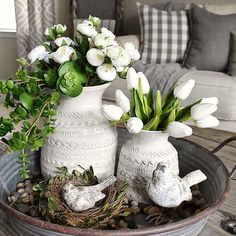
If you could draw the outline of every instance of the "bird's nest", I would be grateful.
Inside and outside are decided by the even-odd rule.
[[[71,226],[75,227],[84,228],[102,229],[107,227],[107,224],[110,219],[124,215],[126,215],[125,209],[127,208],[127,200],[125,194],[126,184],[124,183],[118,182],[108,187],[103,191],[106,195],[104,199],[96,203],[94,207],[88,210],[81,212],[76,212],[71,210],[65,203],[62,196],[62,189],[65,183],[69,182],[76,186],[84,186],[93,185],[98,183],[97,178],[94,176],[92,168],[86,171],[82,174],[76,171],[71,174],[68,173],[66,168],[62,169],[61,170],[60,174],[46,181],[44,181],[34,187],[34,190],[40,192],[39,205],[39,209],[41,213],[43,218],[48,221],[63,225]]]

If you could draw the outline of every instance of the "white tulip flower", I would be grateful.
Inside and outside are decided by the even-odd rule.
[[[189,80],[181,83],[174,88],[174,92],[173,93],[175,97],[181,100],[185,100],[190,94],[195,84],[195,80],[191,79]]]
[[[134,44],[131,42],[126,42],[124,46],[125,49],[128,55],[131,59],[136,61],[140,59],[140,54],[138,50],[136,49],[135,48]]]
[[[56,62],[60,64],[64,63],[65,62],[70,60],[71,56],[74,52],[74,49],[72,47],[68,46],[61,46],[63,47],[59,47],[56,52],[50,54],[50,57]]]
[[[116,121],[120,120],[123,114],[123,110],[119,107],[115,105],[103,105],[101,108],[101,110],[103,114],[108,120],[112,121]]]
[[[94,37],[97,33],[96,29],[95,29],[90,21],[83,21],[82,23],[78,24],[76,30],[77,28],[77,31],[81,33],[81,34],[86,36],[88,37],[92,37],[92,36]]]
[[[98,48],[102,48],[100,49],[105,48],[109,45],[109,39],[103,35],[102,34],[98,34],[94,37],[94,41],[93,39],[95,46]]]
[[[33,49],[32,49],[28,55],[28,59],[29,59],[31,64],[35,62],[38,58],[38,60],[43,60],[49,53],[44,46],[40,45],[41,46],[37,46]]]
[[[129,100],[122,91],[118,89],[119,90],[116,90],[115,94],[116,104],[120,107],[121,107],[124,112],[127,113],[130,111],[130,102]]]
[[[141,119],[137,117],[133,117],[129,118],[129,119],[126,124],[126,127],[130,133],[139,133],[141,132],[143,127],[143,123]]]
[[[69,46],[72,44],[74,44],[73,40],[72,40],[68,37],[60,37],[56,39],[55,38],[54,43],[59,47],[63,46],[61,45],[65,46],[62,44],[65,44]]]
[[[200,104],[202,103],[195,105],[192,107],[191,108],[191,118],[196,121],[200,121],[200,120],[204,119],[213,113],[217,110],[217,106],[213,104],[206,103]]]
[[[150,86],[148,81],[145,75],[143,74],[145,73],[140,72],[136,73],[138,74],[138,76],[141,81],[142,88],[143,94],[148,94],[150,90]]]
[[[105,59],[105,55],[104,54],[101,50],[94,48],[90,48],[92,49],[89,49],[86,55],[87,61],[93,66],[98,66],[102,65]]]
[[[127,73],[126,77],[127,85],[127,89],[129,90],[136,89],[137,91],[139,84],[139,78],[138,74],[133,67],[130,67]]]
[[[116,69],[110,64],[104,64],[99,66],[98,66],[96,71],[100,79],[106,81],[113,81],[116,77]]]
[[[107,48],[106,49],[106,55],[110,58],[114,60],[120,57],[122,53],[122,47],[118,46],[111,46]]]
[[[192,128],[187,125],[180,122],[175,121],[170,123],[169,124],[166,131],[169,135],[173,137],[178,138],[189,136],[193,135],[192,134]]]
[[[217,97],[208,97],[206,98],[202,98],[201,103],[201,104],[206,103],[217,105],[218,105],[219,102]]]
[[[197,121],[194,122],[197,127],[202,128],[208,128],[217,127],[219,124],[219,120],[215,117],[211,115],[209,115],[209,116],[201,120]]]
[[[124,67],[129,65],[131,61],[131,59],[128,55],[126,51],[122,48],[121,55],[121,56],[114,60],[112,58],[112,64],[116,67]]]

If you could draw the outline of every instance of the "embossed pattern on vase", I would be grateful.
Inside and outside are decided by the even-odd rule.
[[[150,179],[152,175],[153,170],[156,168],[157,164],[163,161],[169,163],[173,172],[174,173],[179,174],[178,157],[177,152],[170,142],[168,140],[168,134],[158,133],[158,132],[150,134],[150,138],[147,137],[148,133],[147,131],[142,131],[141,133],[133,136],[127,143],[123,145],[119,158],[119,161],[117,173],[117,177],[122,180],[126,180],[129,184],[129,187],[127,193],[129,198],[137,201],[147,203],[149,202],[146,187],[147,187],[147,183]]]
[[[107,119],[102,114],[100,110],[102,95],[100,90],[98,95],[90,93],[90,101],[87,101],[85,94],[74,101],[74,104],[67,101],[62,101],[62,104],[58,107],[56,120],[55,125],[56,128],[54,134],[51,135],[43,147],[41,153],[41,167],[44,177],[48,177],[50,175],[54,175],[57,171],[57,167],[67,166],[69,170],[75,169],[79,165],[87,169],[89,166],[93,166],[95,174],[100,178],[103,178],[114,174],[115,157],[117,146],[117,133],[115,128],[111,126]],[[61,98],[65,100],[69,98]]]

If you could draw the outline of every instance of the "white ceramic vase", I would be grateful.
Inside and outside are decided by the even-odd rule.
[[[157,131],[142,131],[137,134],[133,134],[132,138],[122,146],[120,154],[119,159],[117,174],[118,179],[123,180],[128,182],[129,186],[127,192],[127,194],[130,200],[135,200],[139,202],[148,203],[149,199],[146,188],[147,186],[147,182],[151,179],[153,171],[156,167],[158,163],[163,162],[168,162],[171,170],[177,175],[179,174],[178,155],[176,150],[172,144],[168,140],[169,134]]]
[[[66,166],[71,171],[80,165],[85,169],[92,165],[96,176],[101,179],[114,174],[116,152],[118,139],[116,128],[111,126],[110,122],[103,116],[100,109],[102,105],[102,96],[107,87],[109,87],[109,83],[103,85],[91,87],[84,87],[83,91],[79,96],[74,98],[63,96],[57,110],[57,115],[55,125],[55,130],[54,134],[50,135],[43,147],[41,151],[41,170],[44,178],[48,178],[49,176],[53,176],[57,173],[58,167]]]

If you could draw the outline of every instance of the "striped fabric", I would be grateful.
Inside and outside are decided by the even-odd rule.
[[[112,19],[104,19],[100,21],[102,22],[101,23],[100,27],[97,28],[98,31],[100,31],[100,28],[104,27],[113,32],[113,33],[115,32],[116,20]],[[75,19],[73,20],[74,30],[74,36],[79,36],[76,34],[78,34],[76,30],[77,25],[83,21],[85,19]]]
[[[137,3],[141,27],[141,44],[142,42],[141,51],[141,59],[143,63],[147,64],[156,63],[154,64],[181,62],[187,47],[188,39],[188,24],[186,11],[163,11],[151,6],[145,4]]]

